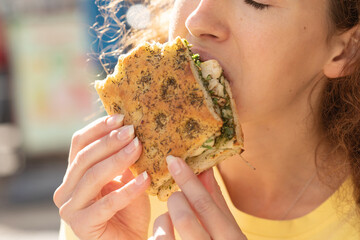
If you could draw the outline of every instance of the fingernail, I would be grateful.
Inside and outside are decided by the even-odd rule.
[[[148,176],[147,172],[145,170],[143,173],[138,176],[135,180],[135,184],[137,185],[141,185],[147,180]]]
[[[137,137],[131,142],[131,143],[126,146],[124,150],[125,152],[125,153],[129,154],[136,150],[136,149],[139,145],[139,141]]]
[[[181,167],[179,161],[179,159],[173,156],[169,155],[169,157],[168,155],[166,159],[168,166],[168,168],[171,174],[174,175],[178,175],[181,171]]]
[[[155,232],[154,234],[154,238],[155,240],[160,237],[164,236],[165,238],[166,234],[163,228],[162,227],[158,227]]]
[[[118,114],[114,115],[113,115],[109,117],[106,121],[106,124],[109,126],[113,126],[118,125],[123,121],[124,117],[124,115]]]
[[[125,126],[121,128],[119,133],[118,134],[118,139],[121,140],[125,140],[133,136],[134,134],[134,126],[132,125],[127,125],[129,126]]]

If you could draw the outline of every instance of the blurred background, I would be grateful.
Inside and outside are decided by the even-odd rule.
[[[102,49],[111,49],[111,44],[104,41],[100,42],[95,33],[91,31],[90,26],[97,22],[101,24],[102,19],[93,0],[0,0],[0,239],[57,239],[59,226],[58,210],[54,205],[52,199],[53,192],[60,184],[66,169],[68,152],[72,133],[104,114],[91,83],[97,79],[101,79],[105,76],[97,58]],[[120,9],[119,14],[124,15],[128,12],[127,27],[131,27],[131,23],[136,25],[143,17],[129,13],[132,5],[128,7]],[[114,66],[116,60],[116,56],[107,61]],[[110,41],[113,36],[107,36]]]

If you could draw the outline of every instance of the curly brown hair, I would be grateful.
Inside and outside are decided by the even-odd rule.
[[[333,150],[330,155],[340,152],[342,157],[342,162],[336,162],[335,165],[324,162],[336,170],[325,172],[331,178],[330,172],[337,174],[339,169],[343,170],[344,175],[351,175],[354,185],[354,197],[360,211],[360,40],[359,16],[360,14],[360,0],[329,0],[329,19],[330,25],[329,37],[343,33],[354,28],[358,28],[354,33],[348,47],[351,58],[343,71],[346,76],[334,79],[326,79],[326,83],[321,100],[318,121],[324,134],[324,139],[327,144],[331,144]],[[94,0],[98,5],[102,17],[104,21],[103,25],[94,24],[93,29],[99,38],[116,29],[113,43],[111,51],[104,51],[99,55],[99,59],[107,74],[111,71],[106,61],[107,56],[116,56],[131,48],[138,43],[145,41],[152,41],[165,42],[167,39],[167,30],[170,10],[174,0]],[[126,23],[116,16],[120,8],[139,2],[147,5],[152,14],[151,22],[148,28],[138,30],[134,29],[126,30]]]
[[[319,121],[324,134],[324,139],[331,144],[333,150],[332,153],[339,152],[343,155],[342,162],[337,162],[335,168],[337,170],[346,168],[346,172],[351,175],[354,186],[354,197],[359,210],[360,208],[360,25],[360,0],[330,0],[330,6],[331,34],[340,34],[353,29],[355,30],[349,43],[346,49],[348,60],[347,64],[343,70],[345,76],[333,79],[327,79],[321,102],[319,115]]]
[[[90,28],[98,39],[93,44],[100,52],[96,58],[98,60],[106,74],[112,73],[113,69],[109,62],[112,58],[116,57],[139,44],[146,41],[156,41],[162,43],[167,41],[167,37],[170,15],[174,0],[95,0],[95,3],[98,7],[100,14],[97,18],[98,21]],[[151,21],[146,29],[139,29],[129,28],[126,23],[124,15],[118,16],[123,9],[128,9],[131,5],[140,3],[145,4],[151,13]],[[111,43],[104,48],[101,43]]]

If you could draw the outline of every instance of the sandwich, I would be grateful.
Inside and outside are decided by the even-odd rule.
[[[95,87],[106,111],[109,115],[118,114],[124,114],[124,124],[130,124],[134,126],[136,135],[142,143],[143,149],[141,157],[129,168],[135,177],[146,170],[151,179],[151,184],[147,192],[151,195],[157,195],[160,200],[165,201],[178,187],[167,170],[166,156],[171,155],[184,159],[194,172],[198,174],[212,167],[221,161],[243,151],[243,134],[237,117],[235,103],[232,96],[229,83],[225,78],[221,67],[216,60],[200,61],[200,55],[191,53],[191,45],[184,39],[177,37],[174,41],[163,44],[147,42],[138,46],[126,54],[120,56],[113,73],[109,75],[103,80],[95,81]]]

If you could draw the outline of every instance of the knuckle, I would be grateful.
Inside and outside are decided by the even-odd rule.
[[[102,208],[106,211],[111,211],[116,208],[115,207],[116,202],[112,194],[108,194],[110,195],[107,195],[104,199],[102,203]]]
[[[58,208],[59,208],[61,204],[60,201],[60,197],[62,194],[62,185],[58,187],[55,191],[53,195],[53,201]]]
[[[59,207],[59,214],[61,218],[67,222],[69,222],[70,217],[69,208],[68,204],[65,204]]]
[[[210,212],[213,211],[213,207],[212,200],[209,196],[200,196],[193,202],[193,206],[199,214],[205,214]]]
[[[81,149],[83,150],[80,150],[76,156],[74,161],[73,163],[74,167],[79,168],[81,168],[82,164],[86,161],[87,155],[87,151],[85,149]]]
[[[97,178],[98,180],[97,172],[95,168],[96,167],[91,167],[93,168],[88,169],[84,175],[83,180],[86,185],[90,184],[95,186],[96,188]]]
[[[72,146],[75,146],[80,145],[81,140],[81,136],[82,134],[80,130],[76,131],[72,136],[72,138],[71,142]]]

